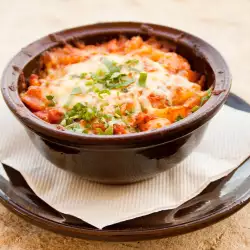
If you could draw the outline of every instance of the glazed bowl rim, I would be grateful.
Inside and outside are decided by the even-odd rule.
[[[65,29],[55,33],[45,36],[22,49],[14,56],[6,67],[3,73],[1,83],[1,89],[5,102],[17,118],[27,127],[40,135],[65,141],[92,144],[126,144],[132,142],[147,140],[154,137],[163,138],[169,135],[190,129],[192,127],[197,128],[199,123],[204,123],[210,119],[225,102],[229,93],[231,85],[231,75],[228,67],[225,61],[219,52],[209,44],[203,40],[195,36],[180,30],[166,26],[149,23],[135,22],[104,22],[76,27],[76,28]],[[199,110],[188,116],[184,119],[167,127],[161,128],[154,130],[136,133],[131,133],[123,135],[90,135],[60,130],[54,125],[44,122],[36,116],[23,104],[18,93],[18,80],[22,71],[29,62],[44,51],[61,43],[77,38],[99,35],[117,34],[128,33],[145,34],[153,35],[170,40],[176,43],[182,43],[193,48],[196,57],[203,57],[210,66],[214,74],[214,92],[218,94],[212,96]]]

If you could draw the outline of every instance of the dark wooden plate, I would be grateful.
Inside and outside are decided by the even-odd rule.
[[[193,231],[207,226],[217,222],[229,216],[237,211],[250,201],[250,157],[233,172],[227,176],[210,184],[201,194],[177,208],[172,210],[163,211],[106,227],[101,231],[88,224],[74,217],[60,213],[52,208],[35,195],[19,172],[8,166],[3,165],[9,177],[9,182],[0,175],[0,202],[9,209],[33,224],[58,233],[70,236],[82,238],[90,240],[115,241],[134,241],[154,239],[177,235]],[[250,105],[232,93],[228,100],[227,105],[250,113]]]

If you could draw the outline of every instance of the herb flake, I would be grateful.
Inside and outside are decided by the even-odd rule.
[[[120,68],[121,69],[118,65],[117,67],[117,63],[114,61],[112,61],[105,57],[104,57],[101,59],[103,63],[109,71],[111,73],[120,72]]]
[[[146,72],[140,72],[140,74],[139,78],[138,83],[141,87],[145,87],[146,86],[147,74]]]
[[[191,109],[192,114],[193,113],[196,112],[200,107],[197,105],[195,106]]]
[[[175,122],[176,120],[176,122],[182,120],[183,118],[183,116],[182,115],[178,115],[176,118]]]
[[[82,91],[80,87],[76,87],[72,89],[71,95],[83,94],[82,93]]]
[[[209,90],[208,88],[206,95],[201,98],[200,106],[201,106],[211,97],[212,93],[212,88],[210,88]]]
[[[53,100],[54,96],[52,95],[47,95],[46,98],[48,100]]]

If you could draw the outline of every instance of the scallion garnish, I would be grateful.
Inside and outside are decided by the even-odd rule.
[[[55,104],[56,104],[54,100],[54,96],[52,95],[47,95],[46,98],[49,102],[48,101],[48,106],[51,107],[55,106]]]
[[[68,77],[72,80],[75,79],[78,79],[76,78],[84,79],[86,77],[87,73],[83,72],[85,73],[81,73],[80,75],[76,74],[73,74]]]
[[[141,87],[145,87],[146,86],[147,74],[146,72],[140,72],[140,74],[139,78],[138,83]]]
[[[103,96],[101,95],[105,94],[110,95],[110,91],[106,89],[99,91],[98,94],[99,98],[103,99]]]
[[[209,90],[208,88],[206,95],[201,98],[200,106],[201,106],[211,97],[212,93],[212,88],[210,88]]]
[[[82,93],[82,91],[80,87],[76,87],[72,89],[71,95],[83,94]]]
[[[104,57],[101,59],[103,63],[107,68],[110,72],[111,73],[120,72],[120,68],[121,69],[118,65],[117,67],[117,63],[108,59],[105,57]]]
[[[87,80],[85,83],[86,86],[92,86],[94,83],[94,81],[92,80]]]
[[[99,128],[96,129],[99,135],[113,135],[113,126],[109,126],[109,127],[104,130],[106,131],[104,131]]]
[[[126,93],[128,93],[128,89],[127,88],[123,88],[122,90],[121,88],[121,92]]]
[[[176,122],[182,120],[183,118],[183,116],[182,115],[178,115],[176,118],[175,122],[176,120]]]
[[[139,63],[139,60],[137,59],[132,59],[128,60],[124,63],[127,65],[132,66],[130,65],[135,65]]]
[[[53,100],[54,96],[52,95],[47,95],[46,98],[48,100]]]
[[[61,123],[61,125],[65,126],[65,124],[68,125],[72,124],[76,119],[79,120],[81,120],[90,121],[96,117],[97,117],[97,111],[95,107],[89,107],[80,103],[76,103],[71,110],[65,113],[65,115],[64,119]]]
[[[80,75],[80,79],[84,79],[86,77],[87,73],[81,73]]]
[[[197,105],[195,106],[191,109],[192,114],[193,113],[196,112],[199,108],[199,106]]]

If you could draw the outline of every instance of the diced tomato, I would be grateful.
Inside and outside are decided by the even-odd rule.
[[[143,125],[141,129],[143,131],[145,131],[153,129],[161,128],[167,126],[171,124],[169,120],[165,118],[158,118],[151,120]]]
[[[189,69],[185,70],[178,71],[180,72],[178,74],[186,78],[191,82],[197,83],[200,78],[200,74],[196,72]]]
[[[122,50],[124,50],[125,45],[127,40],[129,40],[124,36],[120,36],[118,40],[118,44],[120,52]]]
[[[44,110],[46,105],[45,106],[46,101],[43,97],[42,95],[42,91],[40,87],[38,86],[30,86],[27,91],[23,94],[21,96],[22,101],[31,109],[34,111],[39,111]]]
[[[193,82],[197,82],[199,80],[200,76],[200,74],[196,72],[191,70],[187,70],[187,77],[189,81]]]
[[[107,48],[109,52],[114,52],[118,51],[119,47],[118,46],[117,39],[113,39],[107,43]]]
[[[121,105],[120,110],[122,115],[125,115],[126,114],[126,110],[127,111],[131,112],[133,110],[134,104],[132,103],[125,103]]]
[[[148,44],[157,49],[160,49],[161,45],[162,44],[158,42],[155,38],[156,37],[151,37],[145,42]]]
[[[136,117],[136,123],[138,124],[143,122],[147,122],[155,118],[153,117],[155,116],[147,114],[142,112],[140,112]]]
[[[85,127],[86,123],[87,124],[85,120],[80,120],[80,125],[84,127]]]
[[[49,122],[48,113],[48,111],[46,110],[42,110],[44,111],[40,111],[34,112],[35,115],[41,119],[47,122]]]
[[[205,84],[206,79],[204,75],[202,75],[198,82],[198,83],[201,87],[201,89],[203,89]]]
[[[132,37],[129,41],[128,39],[125,44],[126,50],[126,52],[130,52],[130,51],[138,49],[143,45],[143,41],[141,37],[139,36],[134,36],[136,37]]]
[[[63,112],[56,108],[53,108],[45,110],[35,112],[33,113],[41,119],[47,122],[54,124],[56,124],[60,123],[63,118],[64,115]]]
[[[155,72],[157,69],[151,64],[149,64],[145,59],[143,62],[145,71],[148,72]]]
[[[187,60],[181,56],[173,52],[170,52],[165,54],[164,61],[163,63],[165,68],[172,73],[176,73],[182,70],[189,70],[190,68],[190,66]]]
[[[183,118],[187,116],[187,110],[188,112],[187,108],[186,108],[182,106],[176,106],[172,107],[169,107],[169,111],[167,116],[166,118],[171,122],[175,122],[178,116],[182,117]]]
[[[187,100],[193,96],[194,96],[194,90],[191,88],[184,88],[180,86],[178,86],[173,88],[172,89],[172,105],[176,106],[183,105],[185,102]],[[194,85],[196,85],[195,83]]]
[[[136,116],[135,121],[135,125],[137,125],[138,126],[140,130],[144,130],[144,125],[149,121],[154,119],[155,117],[152,115],[146,114],[141,112]]]
[[[38,79],[38,75],[34,74],[30,74],[32,75],[29,77],[29,82],[31,86],[40,86],[41,85]]]
[[[168,107],[168,102],[166,98],[164,96],[156,95],[153,93],[149,95],[148,98],[154,108],[156,108],[161,109],[166,107],[167,105]]]
[[[198,107],[200,104],[201,100],[201,96],[197,95],[194,96],[190,98],[185,102],[183,106],[188,108],[192,108],[197,105]]]
[[[126,134],[127,133],[124,125],[116,124],[113,125],[114,134]]]
[[[93,123],[92,126],[93,132],[96,134],[98,134],[98,129],[102,129],[100,130],[105,131],[105,127],[103,123]]]
[[[48,118],[49,122],[53,124],[57,124],[61,122],[64,116],[64,113],[60,110],[56,108],[52,108],[48,110]]]
[[[143,43],[143,41],[141,37],[139,36],[134,36],[136,37],[132,37],[130,41],[131,50],[132,49],[137,49],[141,47]]]

